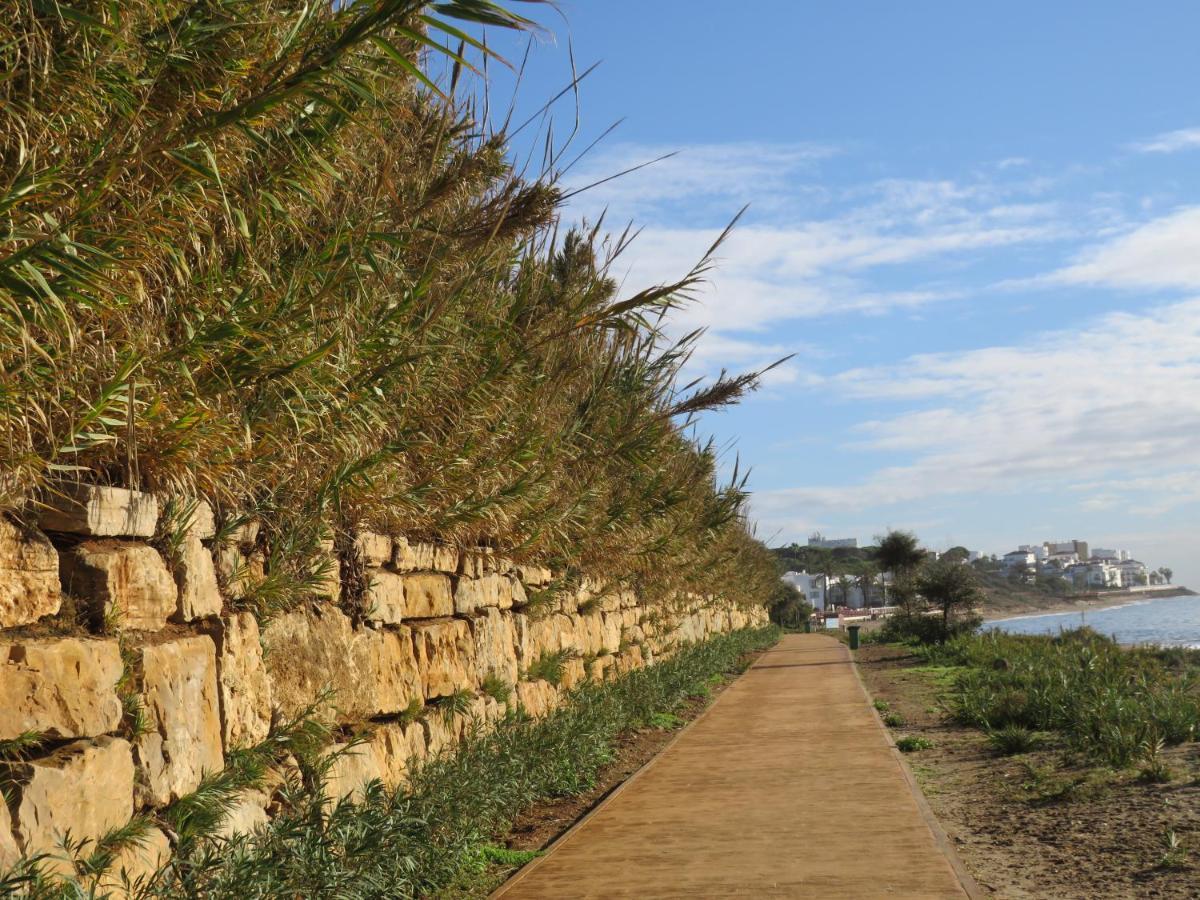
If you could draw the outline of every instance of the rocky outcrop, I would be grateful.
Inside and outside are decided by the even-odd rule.
[[[30,731],[56,740],[100,735],[115,730],[120,722],[123,707],[116,693],[116,685],[122,674],[123,666],[117,641],[64,638],[62,639],[0,641],[0,740],[10,740]]]
[[[47,538],[38,531],[24,527],[0,514],[0,629],[32,623],[59,611],[61,600],[57,553]]]
[[[474,654],[474,644],[468,624],[461,619],[415,624],[413,631],[416,662],[424,697],[430,699],[449,696],[459,691],[473,692],[478,686]]]
[[[73,840],[95,841],[111,830],[128,822],[133,812],[134,770],[130,746],[125,740],[101,736],[93,741],[79,741],[65,745],[48,756],[11,766],[9,789],[11,793],[12,829],[18,845],[26,856],[44,852],[58,857],[61,839],[69,832]],[[69,872],[67,862],[51,860],[50,866]]]
[[[429,573],[403,575],[406,604],[406,617],[411,619],[453,616],[455,609],[449,576],[443,574]]]
[[[403,712],[414,699],[421,700],[422,692],[408,629],[393,630],[354,629],[348,617],[335,608],[323,608],[319,610],[290,613],[273,620],[262,636],[266,652],[265,662],[276,704],[290,717],[312,707],[331,713],[344,722]]]
[[[212,554],[199,538],[190,534],[185,535],[180,545],[175,574],[178,592],[177,605],[174,617],[177,621],[188,622],[220,614],[223,603],[219,588]]]
[[[78,484],[57,484],[48,489],[38,509],[39,526],[46,531],[70,533],[98,537],[130,537],[149,538],[154,535],[158,518],[158,503],[155,495],[120,488]]]
[[[98,627],[111,622],[133,630],[157,630],[164,627],[177,608],[177,588],[162,558],[151,546],[140,543],[106,540],[84,542],[60,556],[60,573],[64,589],[84,602]]]
[[[257,621],[250,612],[240,612],[224,618],[216,634],[218,681],[223,742],[226,750],[254,745],[266,737],[270,726],[273,703],[273,689],[264,661]]]
[[[143,648],[141,659],[142,697],[150,731],[137,737],[135,747],[144,799],[152,805],[162,806],[194,790],[206,773],[215,773],[223,768],[222,737],[217,684],[215,646],[208,636],[198,636],[179,639]]]

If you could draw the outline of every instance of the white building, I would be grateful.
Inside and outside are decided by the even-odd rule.
[[[783,580],[797,588],[807,601],[817,610],[823,610],[826,604],[825,599],[826,595],[825,586],[826,579],[824,575],[790,571],[781,576]]]
[[[807,545],[812,548],[829,549],[838,549],[842,548],[855,549],[859,546],[856,538],[834,539],[826,539],[819,534],[811,536],[808,540]]]
[[[1032,569],[1036,566],[1038,559],[1037,555],[1031,550],[1024,549],[1020,549],[1005,554],[1001,561],[1005,569],[1010,570],[1020,568]]]
[[[828,605],[847,606],[858,609],[869,605],[864,595],[861,582],[853,576],[844,581],[839,577],[835,577],[831,580],[824,575],[793,571],[784,574],[781,579],[797,588],[815,609],[824,610]],[[882,603],[884,590],[882,586],[886,583],[882,578],[876,578],[876,589],[872,590],[872,599],[878,605]]]

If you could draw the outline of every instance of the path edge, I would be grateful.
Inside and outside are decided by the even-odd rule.
[[[784,635],[780,635],[780,640],[761,651],[754,662],[730,681],[711,704],[682,728],[649,760],[621,783],[612,789],[566,830],[542,850],[539,856],[524,865],[488,895],[487,900],[499,900],[507,890],[521,881],[590,820],[618,797],[626,788],[637,780],[667,754],[682,737],[712,712],[728,695],[730,689],[736,684],[756,665],[763,655],[776,647]]]
[[[880,713],[873,703],[871,694],[862,676],[856,656],[843,644],[858,683],[870,711],[885,739],[917,805],[919,813],[932,834],[936,845],[946,858],[969,900],[986,900],[987,896],[965,866],[954,845],[930,806],[904,754],[898,748],[890,730],[883,721]]]

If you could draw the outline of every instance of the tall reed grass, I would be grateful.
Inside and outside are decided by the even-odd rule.
[[[261,515],[274,592],[294,598],[309,589],[301,559],[326,538],[363,526],[473,545],[484,543],[572,570],[601,570],[653,597],[721,582],[743,599],[765,600],[775,574],[769,555],[745,531],[743,478],[716,485],[717,450],[687,437],[695,415],[734,401],[756,383],[751,374],[684,389],[676,382],[698,335],[668,339],[662,316],[687,300],[706,263],[676,282],[621,295],[607,268],[625,239],[606,240],[597,229],[561,230],[555,172],[530,180],[513,172],[503,127],[485,118],[461,88],[485,50],[458,19],[520,29],[530,23],[489,0],[318,3],[157,0],[14,4],[0,20],[0,347],[0,509],[22,510],[62,478],[208,497],[226,518]],[[436,86],[423,72],[428,53],[448,61],[446,80]]]

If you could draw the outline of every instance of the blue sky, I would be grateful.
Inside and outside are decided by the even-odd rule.
[[[750,204],[695,305],[677,314],[672,329],[709,328],[692,367],[697,374],[749,368],[795,353],[744,406],[703,419],[702,426],[751,466],[758,534],[773,544],[804,539],[812,530],[867,540],[891,527],[913,528],[934,548],[958,543],[1000,554],[1021,542],[1074,538],[1128,549],[1200,588],[1200,71],[1200,6],[1193,2],[964,4],[947,2],[808,4],[762,0],[735,8],[709,3],[560,0],[562,15],[529,7],[548,30],[533,47],[517,105],[531,111],[570,81],[569,43],[579,69],[602,62],[580,87],[578,150],[620,119],[623,123],[565,175],[574,188],[675,150],[668,160],[583,193],[572,201],[569,216],[639,226],[642,234],[613,268],[629,291],[685,273],[740,207]],[[575,125],[576,103],[568,96],[553,108],[553,131],[560,142]],[[510,79],[497,73],[491,88],[494,114],[512,92]],[[522,50],[505,35],[492,36],[508,57]]]

